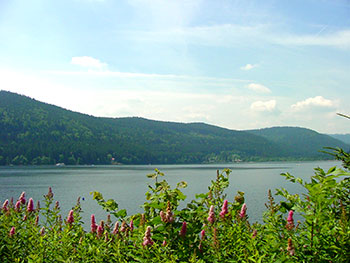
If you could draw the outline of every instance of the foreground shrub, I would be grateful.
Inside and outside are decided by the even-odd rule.
[[[285,189],[277,189],[276,194],[282,197],[282,201],[276,203],[270,190],[263,224],[249,222],[249,209],[244,201],[244,193],[238,192],[233,200],[228,200],[224,191],[229,185],[228,177],[231,171],[227,169],[217,173],[216,179],[212,181],[207,193],[199,194],[184,209],[179,209],[179,203],[187,198],[180,190],[188,185],[181,181],[174,189],[164,180],[160,179],[165,175],[158,170],[147,176],[154,181],[146,195],[146,201],[143,206],[145,213],[128,216],[125,210],[119,210],[118,205],[113,199],[105,200],[100,192],[93,192],[93,197],[109,214],[106,221],[96,222],[95,216],[91,215],[90,231],[84,231],[81,216],[80,199],[67,216],[61,214],[59,203],[54,201],[54,196],[51,187],[45,197],[45,203],[42,208],[38,202],[36,206],[31,198],[27,201],[24,193],[16,200],[4,200],[0,213],[0,262],[7,262],[349,262],[350,254],[350,187],[349,172],[334,167],[327,171],[317,168],[309,183],[287,173],[282,175],[292,183],[298,183],[305,189],[304,194],[291,194]],[[349,162],[345,154],[336,148],[334,154],[344,158],[344,165]],[[301,220],[295,221],[296,216]],[[114,223],[110,216],[114,216]]]

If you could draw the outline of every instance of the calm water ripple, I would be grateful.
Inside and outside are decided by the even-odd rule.
[[[221,165],[160,165],[156,166],[150,165],[128,166],[47,166],[0,167],[0,202],[12,197],[16,200],[23,190],[27,193],[27,198],[31,197],[35,200],[43,200],[43,195],[47,193],[48,186],[52,186],[55,200],[60,201],[64,215],[75,205],[77,197],[82,196],[83,220],[89,224],[90,213],[95,213],[97,220],[105,219],[106,215],[89,194],[92,191],[100,191],[106,199],[113,198],[118,202],[120,208],[126,208],[129,215],[143,211],[140,207],[145,201],[145,194],[148,184],[153,182],[145,176],[154,172],[155,167],[165,173],[165,178],[173,187],[180,181],[186,181],[189,187],[183,190],[187,197],[185,204],[194,198],[195,194],[207,192],[210,184],[216,177],[216,170],[221,170],[229,167],[232,171],[230,178],[230,186],[226,192],[228,200],[232,200],[238,190],[244,192],[248,209],[248,213],[251,222],[261,221],[262,214],[265,209],[264,203],[266,202],[268,189],[274,190],[283,186],[293,193],[300,193],[301,189],[297,184],[287,183],[280,173],[287,172],[307,180],[313,173],[313,168],[320,167],[326,170],[336,165],[340,166],[340,162],[332,161],[319,161],[317,162],[280,162],[258,163],[245,163]]]

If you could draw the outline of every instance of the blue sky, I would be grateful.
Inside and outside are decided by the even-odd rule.
[[[22,94],[72,110],[96,116],[113,117],[139,116],[151,119],[182,122],[204,122],[232,129],[247,129],[277,126],[302,126],[326,133],[350,133],[350,122],[336,115],[337,111],[350,115],[350,0],[307,0],[299,1],[267,0],[263,1],[235,0],[170,0],[166,1],[156,0],[62,0],[58,1],[40,0],[23,1],[19,0],[1,0],[0,5],[0,88]]]

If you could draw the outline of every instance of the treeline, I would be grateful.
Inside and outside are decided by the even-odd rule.
[[[286,147],[287,138],[280,141],[275,141],[258,133],[230,130],[202,123],[194,123],[190,124],[154,121],[141,118],[99,118],[66,110],[59,107],[40,102],[33,99],[6,91],[0,91],[0,165],[21,165],[32,164],[36,165],[62,163],[71,164],[163,164],[210,163],[245,161],[300,159],[325,159],[330,157],[317,152],[323,145],[348,149],[349,146],[333,138],[313,132],[314,139],[320,141],[316,144],[298,144],[311,150],[305,151],[301,148]],[[304,128],[300,131],[309,131]]]

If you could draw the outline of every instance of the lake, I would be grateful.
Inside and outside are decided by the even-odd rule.
[[[251,222],[261,221],[267,198],[268,189],[274,190],[283,186],[292,193],[300,193],[301,189],[297,184],[288,183],[280,174],[284,172],[288,172],[303,179],[308,180],[313,173],[313,168],[320,167],[326,170],[342,163],[335,161],[318,161],[314,162],[278,162],[223,164],[217,165],[145,165],[93,166],[36,166],[0,167],[0,203],[12,197],[16,200],[20,195],[22,191],[26,192],[26,198],[33,197],[35,204],[37,200],[43,201],[43,197],[47,192],[49,185],[53,190],[55,200],[59,200],[65,218],[68,212],[75,204],[78,196],[82,197],[83,221],[89,223],[91,213],[95,213],[97,221],[106,219],[106,215],[89,193],[94,190],[102,193],[105,199],[113,198],[117,201],[120,209],[126,208],[129,215],[143,211],[140,207],[145,201],[145,193],[148,189],[147,185],[153,181],[145,176],[153,172],[156,167],[165,174],[165,178],[172,186],[176,186],[177,182],[186,181],[189,186],[182,191],[187,195],[186,203],[193,199],[196,193],[207,193],[210,182],[216,178],[216,170],[221,170],[229,167],[232,171],[230,178],[230,186],[226,192],[228,200],[232,201],[238,190],[244,192],[248,209],[247,212]]]

